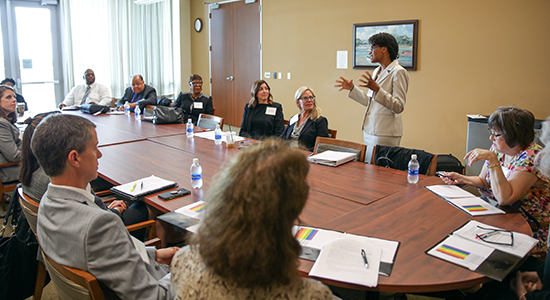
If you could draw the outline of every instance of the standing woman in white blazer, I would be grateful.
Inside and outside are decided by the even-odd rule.
[[[399,146],[403,131],[401,114],[404,109],[409,80],[408,72],[398,63],[398,45],[396,40],[390,33],[379,33],[370,37],[368,41],[371,45],[370,57],[372,62],[381,64],[374,71],[372,75],[367,71],[361,75],[359,87],[368,87],[367,93],[353,85],[353,80],[347,80],[341,76],[334,86],[350,91],[348,97],[362,104],[367,107],[363,123],[364,143],[369,146],[382,145]]]

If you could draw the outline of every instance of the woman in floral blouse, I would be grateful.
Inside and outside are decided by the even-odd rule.
[[[484,161],[484,165],[479,176],[465,176],[454,172],[446,173],[451,179],[442,178],[448,184],[464,184],[477,187],[483,197],[497,200],[500,205],[510,205],[518,209],[531,226],[533,230],[533,236],[539,240],[532,252],[534,256],[545,256],[547,251],[548,228],[550,224],[550,187],[549,178],[543,175],[535,164],[535,157],[543,148],[534,142],[534,116],[531,112],[514,107],[500,107],[489,117],[488,126],[491,134],[490,139],[493,143],[490,150],[475,149],[466,154],[465,158],[469,166],[478,161]]]

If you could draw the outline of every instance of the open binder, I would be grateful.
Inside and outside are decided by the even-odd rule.
[[[167,180],[151,175],[151,176],[134,181],[121,185],[113,187],[110,190],[114,193],[126,199],[132,200],[136,200],[141,197],[160,191],[170,188],[178,186],[176,182]]]
[[[308,157],[308,161],[315,163],[320,164],[331,166],[338,166],[347,162],[352,161],[357,157],[356,153],[345,152],[341,152],[337,151],[327,150],[327,151],[317,154]]]

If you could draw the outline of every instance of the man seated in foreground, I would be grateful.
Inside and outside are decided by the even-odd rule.
[[[130,110],[133,112],[137,104],[139,107],[142,112],[147,105],[157,105],[157,96],[155,88],[152,87],[145,84],[142,75],[133,75],[131,81],[131,87],[126,88],[124,95],[118,103],[117,105],[119,110],[124,110],[124,105],[127,101],[130,106]]]
[[[43,251],[55,261],[63,265],[87,271],[97,278],[105,294],[113,293],[123,299],[173,299],[170,282],[170,274],[163,270],[158,264],[169,264],[178,247],[156,250],[152,247],[147,249],[148,258],[144,262],[135,247],[132,239],[119,217],[112,213],[101,209],[95,204],[93,195],[86,189],[89,182],[97,177],[98,160],[102,155],[97,146],[98,142],[94,124],[89,120],[73,115],[54,114],[44,119],[35,130],[31,143],[31,147],[43,170],[50,178],[51,182],[41,201],[38,215],[37,234]]]
[[[105,86],[96,82],[95,81],[95,74],[93,70],[87,69],[84,74],[83,78],[86,82],[83,84],[77,85],[71,89],[71,90],[66,96],[63,102],[59,106],[60,109],[67,106],[69,107],[78,105],[89,104],[97,104],[102,105],[111,106],[112,99],[108,88]]]

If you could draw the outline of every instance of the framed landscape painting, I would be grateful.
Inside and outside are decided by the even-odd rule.
[[[371,63],[369,55],[370,50],[369,37],[377,33],[384,32],[392,34],[396,39],[399,45],[398,60],[400,65],[407,69],[416,70],[417,54],[418,20],[409,20],[405,21],[400,21],[354,24],[353,68],[373,68],[378,66],[378,63]]]

